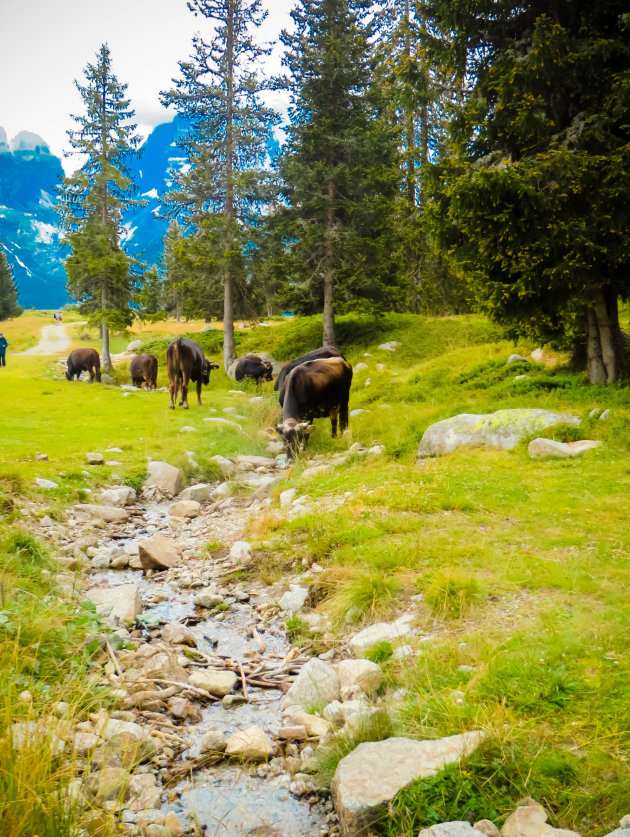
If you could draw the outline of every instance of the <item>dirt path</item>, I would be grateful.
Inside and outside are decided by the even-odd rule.
[[[35,346],[23,352],[16,353],[24,356],[45,356],[58,354],[62,354],[68,351],[72,343],[72,339],[68,334],[66,330],[67,326],[63,324],[43,326],[41,333],[40,342]],[[83,323],[73,323],[73,325],[79,325]]]

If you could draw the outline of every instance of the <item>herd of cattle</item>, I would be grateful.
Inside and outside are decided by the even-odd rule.
[[[330,417],[332,436],[336,437],[338,421],[342,432],[347,428],[349,397],[353,373],[352,367],[336,348],[324,346],[292,360],[279,371],[274,388],[277,392],[282,410],[282,420],[275,428],[282,437],[289,453],[293,454],[306,445],[313,426],[312,421],[317,418]],[[201,406],[201,386],[209,384],[211,370],[220,368],[218,364],[209,361],[198,344],[188,338],[177,338],[171,342],[166,353],[170,398],[170,408],[174,410],[176,399],[180,396],[179,405],[188,410],[188,389],[191,381],[196,384],[197,402]],[[78,379],[83,371],[89,372],[91,382],[101,380],[100,356],[94,348],[83,348],[72,351],[67,360],[67,380]],[[139,388],[157,389],[158,359],[153,355],[144,354],[134,357],[130,365],[130,374],[133,385]],[[248,354],[237,361],[234,373],[236,381],[249,379],[259,383],[273,380],[273,366],[254,354]]]

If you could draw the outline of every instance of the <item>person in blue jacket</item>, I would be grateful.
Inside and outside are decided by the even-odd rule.
[[[2,332],[0,332],[0,366],[6,366],[6,350],[8,343]]]

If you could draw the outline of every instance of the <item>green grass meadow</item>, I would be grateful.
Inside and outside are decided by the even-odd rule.
[[[295,463],[289,479],[318,511],[289,521],[276,502],[252,524],[251,536],[274,558],[259,573],[273,581],[282,567],[317,562],[324,570],[312,577],[317,610],[330,617],[335,645],[365,624],[411,610],[422,634],[411,642],[415,655],[397,660],[390,646],[371,650],[387,674],[388,721],[365,735],[437,737],[480,728],[487,732],[486,743],[463,763],[402,792],[383,816],[382,834],[412,836],[424,825],[472,816],[502,822],[520,798],[530,794],[546,806],[554,824],[594,837],[607,834],[630,809],[630,515],[630,391],[626,385],[590,387],[561,354],[546,353],[542,363],[506,365],[512,351],[528,356],[534,345],[511,345],[481,316],[426,319],[406,314],[339,318],[339,343],[352,363],[366,362],[369,368],[355,373],[349,408],[367,411],[350,419],[350,434],[332,441],[329,422],[320,420],[311,438],[311,454],[345,451],[351,442],[385,445],[385,456],[359,457],[314,478],[302,479],[303,461]],[[10,722],[26,712],[16,695],[26,687],[36,696],[28,711],[40,715],[50,711],[50,690],[71,679],[77,706],[85,705],[80,649],[91,620],[50,593],[51,576],[16,560],[15,537],[22,529],[20,506],[34,500],[41,515],[54,514],[116,477],[138,485],[149,457],[181,465],[189,478],[215,478],[211,455],[266,452],[261,429],[273,424],[277,413],[271,384],[264,385],[262,406],[228,392],[238,387],[221,372],[213,372],[201,406],[169,411],[167,392],[124,393],[116,386],[67,382],[54,359],[9,355],[6,369],[0,369],[0,490],[3,597],[0,613],[0,739]],[[580,431],[563,425],[545,434],[566,441],[578,438],[601,439],[602,447],[570,460],[530,460],[526,440],[512,451],[465,447],[443,458],[415,461],[422,432],[433,422],[463,412],[487,412],[511,407],[543,407],[582,417]],[[266,350],[282,361],[319,345],[321,318],[308,318],[240,331],[237,351]],[[16,625],[32,617],[33,590],[47,590],[38,605],[52,608],[47,617],[64,635],[42,663],[15,677]],[[165,385],[164,353],[170,334],[187,333],[184,324],[161,323],[141,335],[160,360],[159,386]],[[6,765],[0,767],[0,819],[18,792]],[[188,324],[213,360],[219,360],[220,331],[198,332],[202,324]],[[118,466],[87,466],[85,453],[119,446]],[[339,757],[355,743],[339,741],[322,760],[322,777],[330,776]],[[12,835],[53,834],[25,815]],[[40,782],[44,798],[58,779],[59,765],[49,759],[50,769]],[[36,660],[42,644],[32,630],[19,638]],[[38,314],[23,321],[22,343],[34,342]],[[21,318],[4,325],[10,343],[18,340]],[[236,420],[242,429],[202,421],[213,416]],[[37,489],[36,476],[59,482],[57,490]],[[400,340],[396,353],[378,349],[380,342]],[[305,627],[295,619],[290,630],[297,638]],[[588,414],[610,408],[607,421]],[[73,835],[71,823],[53,833]],[[243,419],[221,412],[235,406]],[[49,462],[36,461],[37,452],[48,454]]]

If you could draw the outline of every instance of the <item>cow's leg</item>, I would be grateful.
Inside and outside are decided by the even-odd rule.
[[[175,400],[177,399],[178,389],[178,385],[179,377],[177,373],[169,382],[170,403],[169,406],[170,410],[175,408]]]
[[[197,398],[197,402],[198,406],[202,406],[201,395],[202,382],[201,378],[197,381],[196,388]]]
[[[182,394],[180,404],[185,409],[189,409],[188,400],[188,394],[189,380],[188,376],[184,373],[182,380]]]
[[[349,421],[349,401],[347,401],[341,405],[339,410],[340,430],[342,435],[348,427]]]
[[[332,410],[330,414],[331,426],[331,432],[332,438],[336,438],[337,434],[337,426],[339,411],[339,407],[337,407]]]
[[[95,370],[93,366],[90,366],[87,371],[89,372],[90,378],[90,383],[93,383],[95,378]]]

